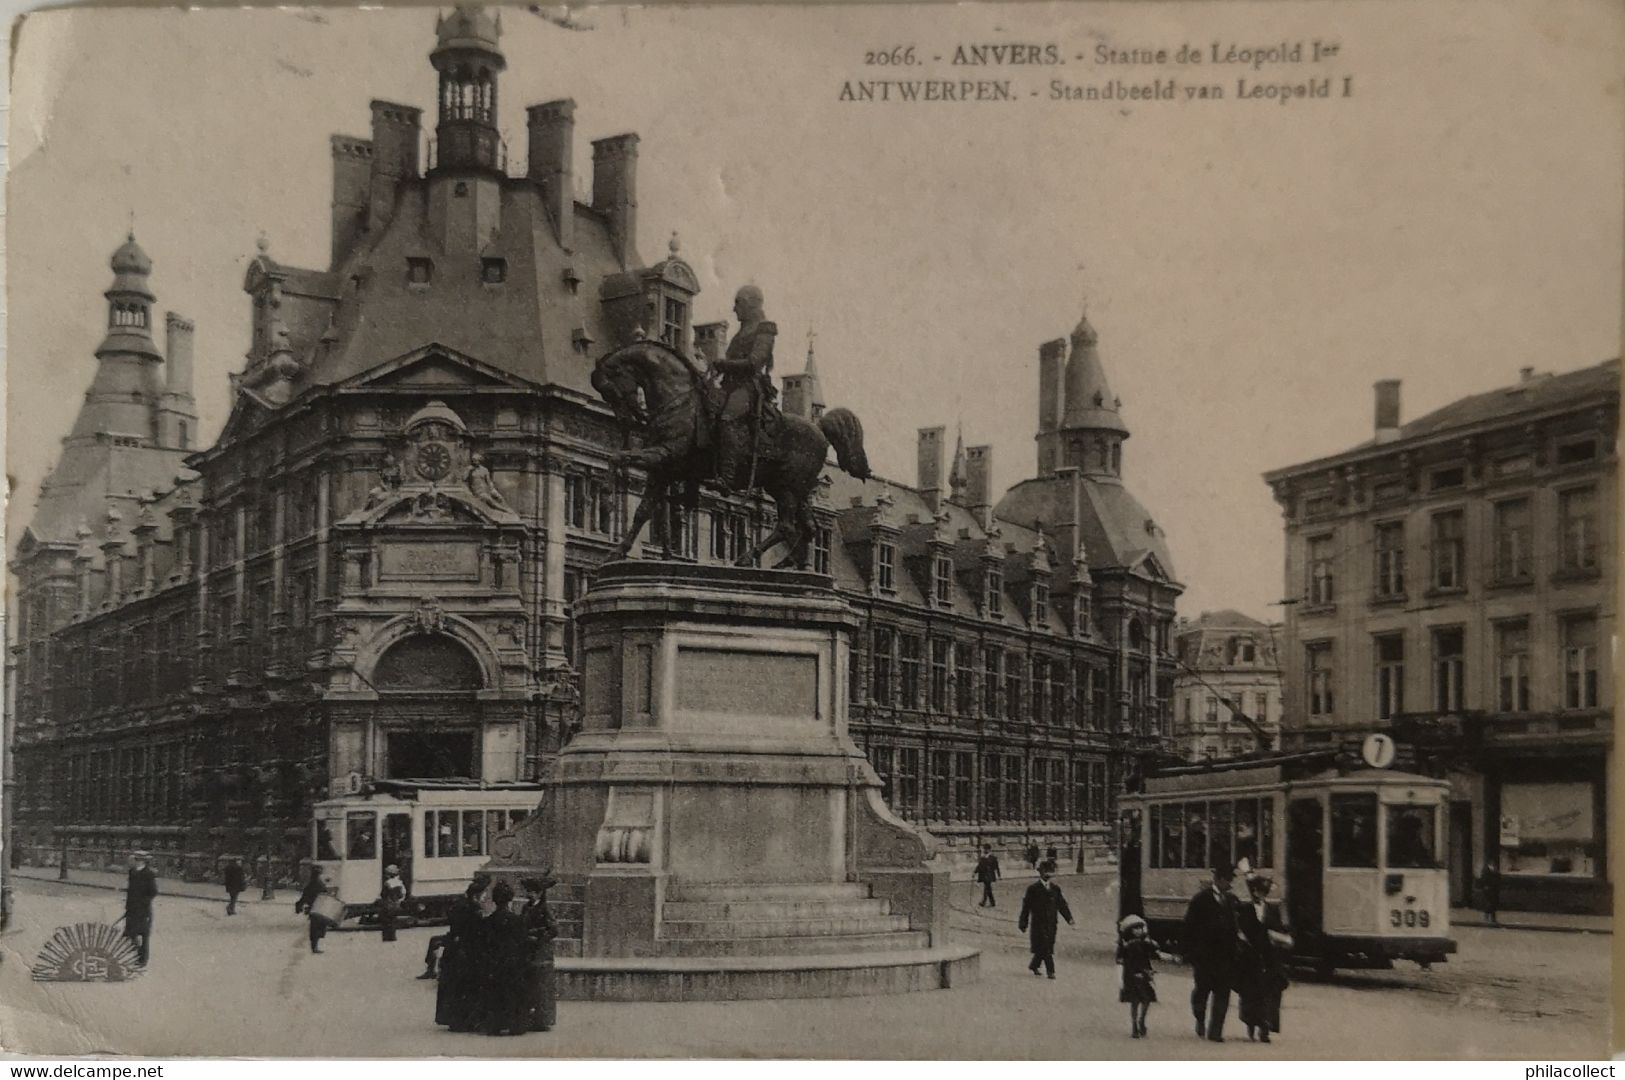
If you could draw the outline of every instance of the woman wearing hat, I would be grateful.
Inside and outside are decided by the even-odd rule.
[[[397,940],[396,929],[396,920],[407,895],[406,887],[400,875],[398,866],[391,864],[386,867],[384,880],[379,899],[379,919],[382,930],[382,942],[393,942]]]
[[[1280,950],[1292,946],[1278,906],[1269,902],[1268,897],[1273,885],[1272,879],[1259,873],[1247,876],[1248,900],[1238,905],[1237,926],[1243,945],[1240,951],[1238,970],[1239,1014],[1250,1038],[1268,1043],[1272,1032],[1280,1032],[1280,1009],[1283,991],[1288,983]]]

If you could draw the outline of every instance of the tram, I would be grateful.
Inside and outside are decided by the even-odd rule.
[[[1328,973],[1337,968],[1391,968],[1397,958],[1428,966],[1453,954],[1443,814],[1448,806],[1448,782],[1349,760],[1333,753],[1304,753],[1164,768],[1146,774],[1141,791],[1121,797],[1120,902],[1124,913],[1142,914],[1157,939],[1175,949],[1188,900],[1207,883],[1216,864],[1269,874],[1294,940],[1292,960]]]
[[[342,904],[341,923],[354,919],[357,926],[374,924],[386,867],[396,865],[407,888],[403,919],[419,922],[443,921],[452,901],[463,892],[477,870],[487,862],[498,834],[510,831],[535,811],[542,798],[542,784],[519,782],[484,783],[462,779],[402,779],[358,783],[354,792],[316,803],[311,826],[311,861],[333,881],[329,889]]]

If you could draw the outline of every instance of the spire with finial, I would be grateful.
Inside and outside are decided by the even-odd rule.
[[[967,492],[968,481],[967,456],[963,436],[962,419],[958,424],[956,444],[950,469],[949,480],[952,501],[963,505]]]

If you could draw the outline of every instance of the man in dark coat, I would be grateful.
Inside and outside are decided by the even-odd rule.
[[[132,853],[132,863],[127,880],[123,936],[137,944],[139,965],[145,966],[149,958],[154,899],[158,893],[156,874],[148,866],[149,854],[139,850]]]
[[[1000,864],[990,845],[984,845],[983,854],[979,860],[974,872],[974,879],[983,885],[983,894],[979,906],[986,907],[997,906],[992,885],[1001,878]]]
[[[483,960],[481,925],[484,917],[480,899],[491,883],[488,877],[481,875],[475,877],[463,896],[454,902],[449,913],[445,947],[440,959],[435,1018],[435,1022],[458,1032],[474,1030],[480,1008],[478,997]]]
[[[238,860],[233,859],[228,861],[224,869],[223,876],[224,885],[228,895],[228,906],[225,913],[229,916],[236,914],[238,898],[246,888],[246,873]]]
[[[1024,932],[1030,930],[1030,945],[1033,955],[1029,968],[1035,976],[1039,974],[1039,966],[1043,965],[1049,978],[1055,979],[1054,951],[1059,917],[1063,917],[1070,926],[1075,924],[1060,887],[1050,879],[1055,871],[1055,865],[1046,861],[1038,865],[1039,881],[1033,883],[1026,891],[1017,927]]]
[[[308,916],[308,934],[310,950],[314,954],[321,954],[320,942],[328,930],[329,921],[315,911],[315,902],[327,889],[329,881],[321,867],[317,865],[311,865],[308,881],[294,907],[295,914],[304,913]]]
[[[1223,1026],[1235,980],[1239,940],[1236,907],[1230,891],[1235,871],[1227,865],[1213,868],[1211,882],[1193,897],[1186,911],[1181,938],[1184,955],[1192,965],[1195,985],[1190,998],[1197,1035],[1216,1042],[1223,1042]],[[1210,996],[1212,1003],[1210,1020],[1207,1015]]]

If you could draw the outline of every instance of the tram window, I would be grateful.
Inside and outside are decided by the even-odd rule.
[[[462,814],[462,840],[461,855],[466,856],[484,854],[482,842],[482,814],[478,811],[469,811]]]
[[[1234,867],[1235,863],[1235,855],[1232,848],[1233,830],[1232,812],[1235,805],[1229,800],[1209,802],[1210,865],[1222,865]]]
[[[335,838],[329,823],[325,820],[317,820],[315,824],[313,857],[317,860],[338,860],[340,857],[334,842]]]
[[[346,819],[346,860],[371,860],[377,858],[376,839],[376,815],[372,812],[349,812]]]
[[[1179,804],[1170,804],[1163,807],[1162,814],[1163,841],[1161,866],[1165,868],[1178,868],[1183,865],[1182,857],[1183,843],[1183,806]]]
[[[1332,836],[1330,865],[1336,867],[1377,867],[1377,796],[1373,793],[1356,794],[1339,794],[1331,796],[1331,826]]]
[[[1419,805],[1389,805],[1387,809],[1388,844],[1387,865],[1392,868],[1435,868],[1434,807]]]
[[[1239,869],[1244,859],[1249,869],[1261,866],[1258,843],[1258,829],[1259,801],[1255,799],[1242,799],[1236,801],[1234,808],[1234,854],[1235,864]]]
[[[500,809],[486,810],[486,849],[491,850],[497,835],[504,831],[506,824],[506,812]]]
[[[528,809],[513,809],[508,811],[508,827],[510,830],[514,829],[528,817]]]
[[[1206,803],[1185,803],[1185,853],[1184,866],[1190,868],[1200,868],[1207,865],[1207,844],[1208,832],[1206,818]]]
[[[1144,856],[1146,866],[1154,868],[1161,866],[1162,846],[1162,807],[1158,805],[1152,805],[1149,809],[1149,846]]]
[[[437,839],[436,854],[441,857],[456,857],[457,851],[458,828],[457,830],[458,811],[441,811],[436,816],[436,833]]]

